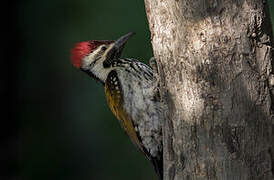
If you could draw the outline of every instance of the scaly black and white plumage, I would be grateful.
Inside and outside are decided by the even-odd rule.
[[[79,43],[72,49],[72,63],[77,67],[99,81],[104,84],[107,101],[110,108],[117,118],[121,125],[132,141],[138,148],[153,164],[160,180],[163,178],[162,132],[163,116],[165,105],[161,102],[157,92],[155,90],[155,77],[151,68],[138,60],[127,58],[120,58],[124,46],[127,41],[134,33],[130,33],[114,41],[96,41],[96,40]]]

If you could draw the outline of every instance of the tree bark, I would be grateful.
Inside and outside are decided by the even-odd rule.
[[[273,65],[273,41],[267,2],[262,0],[144,0],[151,33],[151,39],[155,56],[158,63],[160,78],[160,91],[162,99],[168,104],[168,108],[163,129],[164,167],[164,180],[201,180],[205,179],[232,180],[267,180],[274,179],[273,160],[274,155],[273,117],[274,99],[271,92],[274,84]]]

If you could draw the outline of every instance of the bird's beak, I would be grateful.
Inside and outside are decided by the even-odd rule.
[[[119,38],[119,39],[115,41],[114,46],[116,50],[117,51],[123,52],[122,51],[124,47],[124,46],[131,36],[132,37],[135,33],[133,32],[131,32],[127,34]]]
[[[112,47],[109,51],[107,55],[106,61],[104,61],[104,66],[107,67],[110,65],[111,61],[115,59],[120,58],[121,54],[126,43],[129,39],[131,37],[136,33],[133,32],[131,32],[121,37],[115,41],[113,46]]]
[[[113,46],[114,54],[115,54],[113,58],[118,58],[120,57],[124,47],[126,43],[129,39],[131,37],[136,33],[133,32],[131,32],[121,37],[117,40],[114,43],[114,48]]]

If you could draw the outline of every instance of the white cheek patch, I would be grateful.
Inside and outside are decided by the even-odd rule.
[[[98,48],[87,56],[83,58],[82,67],[82,69],[90,71],[93,74],[97,77],[102,81],[105,82],[106,79],[108,74],[113,68],[104,68],[103,66],[103,62],[105,59],[107,54],[114,45],[115,44],[111,44],[105,52],[103,53],[99,52],[101,51],[101,47],[105,45],[102,45],[98,47]],[[101,53],[100,55],[98,54]],[[98,59],[99,58],[101,59]],[[95,61],[97,62],[94,62]]]
[[[100,47],[98,48],[87,56],[83,58],[82,64],[82,68],[86,70],[90,68],[90,66],[95,59],[101,48]]]
[[[82,68],[87,70],[88,69],[89,69],[91,64],[95,61],[98,55],[101,50],[101,47],[105,45],[102,45],[100,46],[94,51],[87,56],[83,58],[82,67]],[[111,44],[105,52],[103,53],[101,57],[96,64],[99,63],[97,64],[104,63],[101,61],[104,61],[107,54],[112,48],[114,45],[115,44]]]

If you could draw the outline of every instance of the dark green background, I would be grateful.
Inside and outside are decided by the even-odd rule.
[[[156,179],[156,176],[149,162],[136,149],[122,130],[118,122],[109,109],[106,102],[102,85],[73,67],[70,62],[70,49],[76,42],[94,39],[115,39],[131,31],[138,33],[128,43],[123,53],[123,57],[134,57],[142,60],[147,63],[152,54],[152,49],[150,43],[150,34],[145,13],[143,0],[117,0],[113,1],[105,0],[50,0],[44,1],[26,0],[11,3],[13,9],[11,18],[12,26],[11,32],[16,43],[16,52],[11,51],[9,55],[12,59],[9,67],[10,73],[9,85],[13,87],[9,91],[12,95],[9,102],[10,118],[14,118],[16,125],[12,125],[15,135],[8,136],[8,145],[7,151],[11,150],[11,155],[6,157],[10,163],[16,164],[15,169],[11,174],[5,176],[13,179],[32,180],[63,180],[101,180],[122,179],[127,180]],[[274,6],[273,0],[269,0],[272,6]]]

